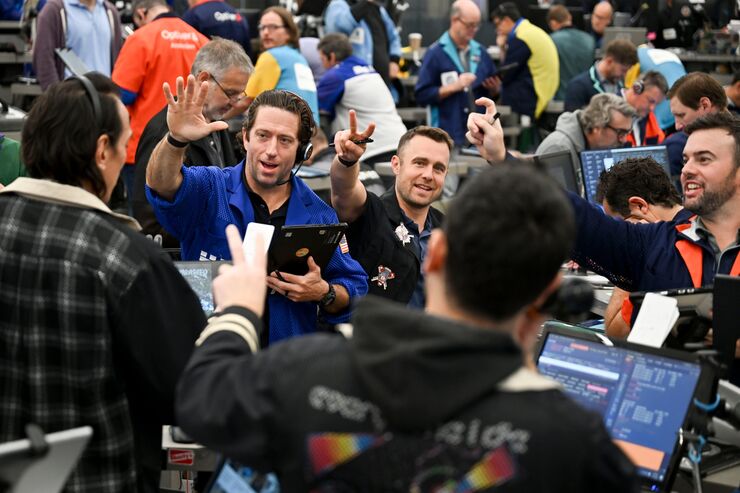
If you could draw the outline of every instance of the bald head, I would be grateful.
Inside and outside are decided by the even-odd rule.
[[[457,0],[452,3],[450,17],[453,18],[456,16],[463,16],[464,18],[477,16],[478,19],[480,19],[480,10],[477,4],[471,0]]]
[[[466,47],[475,35],[480,25],[481,19],[481,13],[479,7],[471,0],[457,0],[451,5],[449,34],[453,41],[458,47],[462,48]]]
[[[593,32],[603,36],[605,28],[609,26],[612,21],[613,9],[610,3],[606,1],[602,1],[595,5],[591,17],[591,25]]]

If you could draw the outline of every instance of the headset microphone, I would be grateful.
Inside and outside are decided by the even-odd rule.
[[[276,183],[275,186],[281,186],[291,181],[297,174],[300,169],[305,161],[311,157],[313,151],[313,147],[310,141],[308,142],[302,142],[299,146],[296,153],[296,159],[295,164],[299,165],[291,173],[288,178],[285,179]]]

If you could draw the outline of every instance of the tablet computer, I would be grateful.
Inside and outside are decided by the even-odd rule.
[[[307,259],[311,256],[321,270],[325,269],[343,237],[347,226],[346,222],[336,224],[306,225],[297,225],[283,226],[280,231],[275,231],[268,253],[268,272],[276,271],[300,275],[305,275],[308,271]]]
[[[30,439],[21,439],[16,441],[0,444],[0,487],[7,485],[9,492],[18,493],[58,492],[62,490],[68,477],[75,467],[80,456],[94,433],[90,425],[77,428],[46,434],[44,438],[49,450],[45,454],[35,455]]]
[[[711,312],[713,300],[713,287],[703,287],[701,288],[686,288],[661,291],[656,293],[668,297],[674,297],[677,301],[677,306],[681,317],[697,315],[706,319],[711,319]],[[630,294],[630,300],[633,304],[634,310],[638,311],[647,292],[635,292]]]

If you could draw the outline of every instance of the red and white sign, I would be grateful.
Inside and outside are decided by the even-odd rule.
[[[194,462],[194,451],[190,450],[174,449],[170,449],[168,452],[168,463],[175,465],[192,466]]]

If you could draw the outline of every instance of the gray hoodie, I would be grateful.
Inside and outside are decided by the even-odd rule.
[[[586,149],[586,142],[584,132],[580,124],[578,117],[582,110],[577,110],[574,112],[565,112],[558,118],[555,130],[546,137],[537,148],[535,155],[541,155],[566,150],[570,151],[573,165],[574,165],[579,187],[582,191],[583,185],[580,157],[580,152]]]

